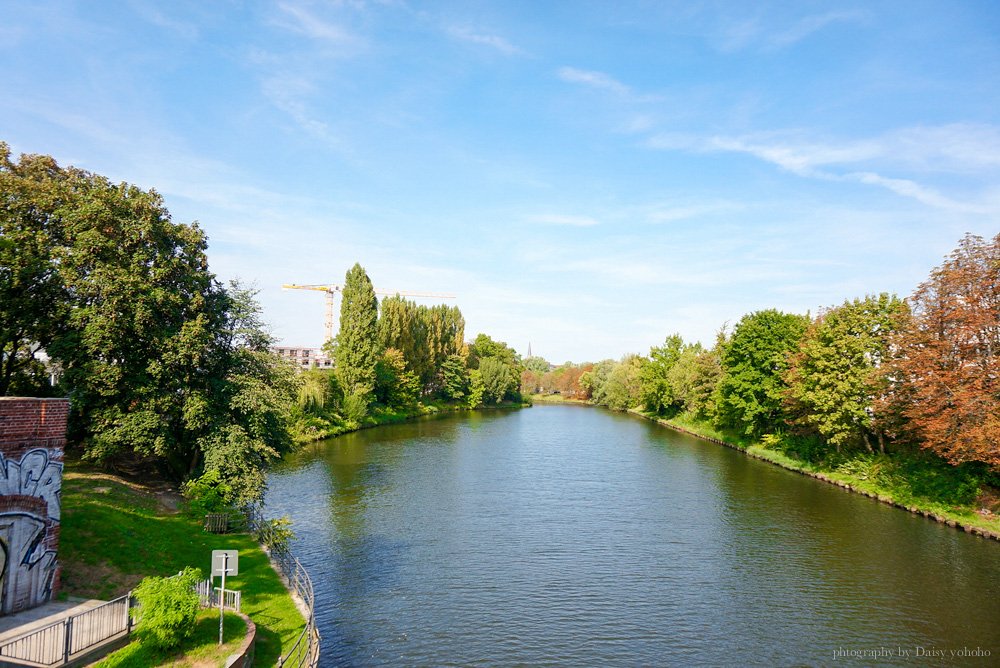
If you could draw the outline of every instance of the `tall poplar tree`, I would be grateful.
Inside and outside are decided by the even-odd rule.
[[[376,377],[376,365],[379,359],[378,330],[378,302],[371,281],[363,268],[357,263],[346,273],[342,296],[339,333],[337,337],[335,353],[336,374],[346,400],[356,411],[365,411],[372,400]]]

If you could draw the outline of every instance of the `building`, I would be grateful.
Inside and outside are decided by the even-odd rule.
[[[277,346],[272,348],[273,352],[283,359],[289,360],[296,366],[302,369],[310,369],[314,368],[327,369],[332,369],[334,365],[332,359],[323,352],[321,348],[298,347],[282,346]]]

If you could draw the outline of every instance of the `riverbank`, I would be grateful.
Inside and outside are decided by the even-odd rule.
[[[204,531],[201,520],[183,513],[183,500],[165,485],[131,479],[94,470],[76,460],[67,460],[64,472],[62,491],[62,516],[59,558],[62,569],[61,596],[76,596],[106,600],[124,594],[147,575],[169,576],[190,565],[209,571],[212,549],[235,549],[239,551],[239,575],[227,579],[227,588],[243,591],[242,609],[257,626],[256,665],[275,665],[281,655],[289,650],[305,623],[294,602],[256,540],[249,534],[211,534]]]
[[[326,419],[318,416],[311,416],[294,430],[294,443],[301,445],[336,437],[340,435],[374,427],[405,422],[439,414],[485,410],[507,410],[527,407],[531,405],[531,401],[513,402],[503,402],[493,405],[472,408],[463,403],[453,403],[441,401],[419,402],[414,406],[396,409],[374,408],[371,414],[361,423],[345,420]]]
[[[895,469],[902,468],[902,462],[894,462],[891,456],[859,455],[843,460],[835,468],[805,461],[778,450],[772,449],[759,442],[738,442],[711,425],[684,414],[673,419],[661,418],[633,408],[630,413],[674,430],[741,451],[750,456],[840,487],[847,491],[860,494],[882,503],[893,506],[981,537],[1000,541],[1000,517],[996,513],[1000,505],[996,490],[979,495],[976,500],[990,502],[994,509],[983,509],[980,504],[947,504],[914,493],[909,481],[896,475]],[[910,491],[899,492],[899,486],[911,487]],[[895,486],[885,481],[894,475]]]

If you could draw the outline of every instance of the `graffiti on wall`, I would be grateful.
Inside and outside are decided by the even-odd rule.
[[[60,518],[60,499],[63,464],[51,459],[49,449],[37,448],[24,453],[19,459],[5,457],[0,453],[0,552],[5,556],[0,579],[0,613],[4,614],[34,606],[49,600],[57,567],[55,546]]]

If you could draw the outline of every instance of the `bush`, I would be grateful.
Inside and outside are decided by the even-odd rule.
[[[170,649],[176,647],[193,632],[195,619],[199,610],[199,598],[194,588],[202,576],[198,569],[187,568],[178,576],[169,578],[153,577],[145,577],[132,593],[139,602],[139,608],[130,612],[140,619],[135,633],[142,641],[160,649]]]
[[[202,476],[185,482],[182,487],[182,492],[188,501],[187,510],[190,515],[196,517],[203,517],[208,513],[225,512],[230,510],[232,506],[232,488],[222,480],[218,470],[213,469],[205,472]]]
[[[280,518],[264,520],[256,534],[257,540],[271,551],[287,551],[289,543],[294,537],[294,533],[291,528],[292,521],[286,515]]]

